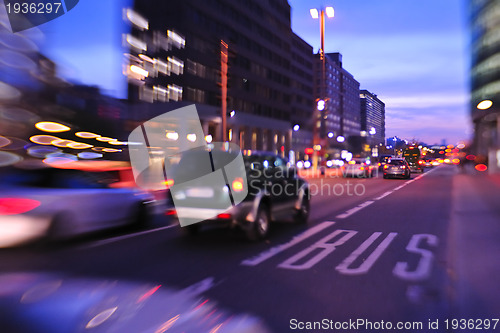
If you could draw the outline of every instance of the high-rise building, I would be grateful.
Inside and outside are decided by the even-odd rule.
[[[316,54],[314,72],[315,76],[314,94],[317,99],[326,99],[326,108],[320,115],[320,129],[319,134],[321,138],[328,141],[330,147],[337,144],[336,138],[340,136],[347,139],[351,138],[359,137],[361,128],[360,121],[360,117],[359,82],[354,79],[353,75],[342,67],[342,55],[339,53],[327,53],[325,56],[325,82],[322,82],[322,63],[319,56]]]
[[[135,60],[139,59],[141,64],[153,63],[152,69],[161,58],[163,73],[146,76],[138,86],[130,86],[132,99],[141,99],[141,95],[150,98],[150,102],[167,101],[172,100],[170,90],[178,93],[174,99],[205,105],[221,110],[221,45],[227,44],[228,60],[228,77],[227,101],[228,121],[227,136],[244,149],[274,150],[283,152],[290,150],[292,127],[296,123],[306,128],[312,112],[312,48],[291,31],[290,16],[290,6],[286,0],[252,1],[213,0],[209,1],[136,0],[132,10],[149,23],[147,30],[136,27],[131,32],[132,40],[138,39],[141,53],[132,55]],[[207,126],[212,135],[219,136],[221,120],[212,118]],[[174,34],[185,43],[180,47],[168,47],[168,34]]]
[[[500,0],[470,0],[471,48],[471,114],[474,125],[474,142],[473,147],[475,154],[483,158],[488,157],[490,171],[500,171]]]
[[[372,93],[367,90],[360,90],[361,116],[361,135],[366,137],[366,142],[371,148],[385,143],[385,104],[376,96],[378,95]]]

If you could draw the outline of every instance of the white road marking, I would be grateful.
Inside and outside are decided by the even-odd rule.
[[[255,266],[284,251],[303,241],[321,231],[335,224],[335,222],[329,221],[325,221],[313,227],[298,235],[293,238],[288,242],[271,248],[250,259],[247,259],[241,262],[241,265],[250,266]]]
[[[365,252],[370,245],[383,233],[379,232],[375,232],[364,242],[355,250],[340,264],[336,268],[336,270],[343,274],[348,275],[355,275],[366,274],[376,261],[387,248],[393,240],[398,234],[394,232],[389,234],[377,247],[363,262],[359,267],[355,268],[348,268],[359,256]]]
[[[307,248],[303,250],[286,260],[277,267],[282,268],[296,270],[306,270],[312,267],[331,253],[339,246],[343,244],[353,237],[358,231],[346,230],[336,230],[320,240]],[[318,249],[322,250],[307,261],[301,264],[296,263],[313,252]],[[328,242],[330,241],[342,233],[346,233],[344,235],[332,243]]]
[[[383,194],[380,196],[374,199],[375,200],[379,200],[383,198],[392,193],[393,193],[392,189],[391,191],[388,191]]]
[[[409,264],[406,262],[398,262],[394,268],[393,273],[396,276],[402,279],[412,281],[418,281],[426,279],[430,276],[433,258],[434,256],[432,252],[426,249],[419,248],[418,245],[421,240],[426,239],[427,243],[428,244],[435,247],[438,243],[438,239],[437,236],[430,234],[414,234],[406,248],[407,252],[413,253],[420,254],[421,258],[419,262],[415,271],[408,271]]]
[[[406,186],[407,184],[408,183],[403,183],[403,184],[393,189],[393,191],[396,191]]]
[[[143,231],[125,235],[115,237],[107,239],[94,242],[80,247],[80,249],[85,249],[97,247],[108,244],[121,241],[127,239],[133,238],[139,236],[155,232],[171,228],[178,226],[177,224],[173,225],[170,225],[153,229]]]
[[[349,210],[342,214],[335,216],[338,218],[343,219],[348,217],[355,213],[372,204],[375,201],[369,200]]]

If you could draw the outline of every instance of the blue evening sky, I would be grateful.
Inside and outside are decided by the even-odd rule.
[[[345,0],[317,1],[289,0],[292,10],[292,29],[317,51],[319,47],[319,21],[312,19],[309,13],[309,8],[331,5],[335,10],[335,18],[326,20],[325,52],[340,52],[343,56],[343,66],[361,83],[361,89],[366,89],[376,94],[386,105],[386,137],[397,136],[408,139],[416,138],[431,144],[440,143],[443,138],[449,143],[468,138],[470,134],[468,111],[468,37],[465,2],[461,0]],[[129,4],[130,0],[81,0],[75,8],[60,18],[45,24],[41,28],[45,35],[45,50],[61,67],[62,74],[71,80],[100,86],[104,93],[119,97],[126,97],[126,85],[122,74],[121,37],[127,26],[122,21],[122,8]]]

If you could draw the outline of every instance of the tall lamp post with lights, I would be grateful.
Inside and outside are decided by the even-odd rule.
[[[319,116],[325,114],[326,112],[326,79],[326,63],[324,47],[325,23],[325,13],[328,18],[334,18],[334,11],[333,7],[326,7],[319,10],[315,8],[309,10],[313,19],[320,19],[320,49],[319,51],[321,63],[321,80],[320,97],[317,101],[317,104],[314,110],[313,117],[313,150],[312,163],[313,171],[316,171],[318,166],[318,152],[321,148],[320,144],[321,140],[318,125],[318,120]],[[324,121],[323,117],[321,116],[319,125],[321,125]]]

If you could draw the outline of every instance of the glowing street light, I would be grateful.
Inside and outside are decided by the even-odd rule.
[[[293,131],[298,131],[300,128],[301,127],[297,124],[293,126]]]
[[[324,112],[326,105],[325,106],[326,92],[326,70],[325,49],[324,45],[325,25],[325,10],[327,17],[332,18],[334,15],[334,11],[333,7],[328,7],[326,8],[322,8],[319,10],[315,8],[311,9],[310,10],[311,17],[314,19],[320,19],[320,44],[321,46],[319,51],[321,63],[321,71],[322,75],[320,95],[317,106],[314,111],[313,116],[314,125],[313,128],[313,145],[318,145],[320,141],[318,127],[316,124],[318,117],[318,112]],[[312,157],[312,162],[313,170],[316,171],[318,164],[318,155],[316,149]],[[323,116],[321,122],[325,121]]]
[[[493,104],[494,103],[490,100],[484,100],[477,104],[477,109],[481,110],[485,110],[490,108]]]

